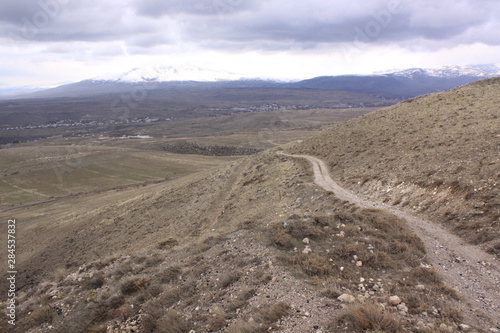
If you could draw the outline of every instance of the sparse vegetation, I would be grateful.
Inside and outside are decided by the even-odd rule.
[[[496,253],[495,247],[500,237],[500,225],[498,221],[498,176],[498,160],[496,152],[499,143],[497,113],[500,101],[498,91],[500,79],[493,78],[454,89],[448,92],[417,97],[399,104],[341,124],[299,144],[294,144],[288,151],[292,153],[311,153],[327,162],[332,174],[345,186],[381,201],[408,208],[421,213],[455,231],[459,235],[474,244],[481,244],[491,253]]]
[[[342,330],[348,329],[352,332],[364,332],[368,331],[397,333],[404,332],[403,326],[400,323],[394,316],[381,310],[380,306],[375,304],[367,304],[354,307],[350,307],[343,315],[342,314],[332,326],[333,329],[342,327]]]
[[[47,243],[29,242],[22,245],[18,259],[24,270],[20,275],[19,332],[42,333],[50,324],[56,333],[122,331],[129,329],[144,332],[259,332],[297,330],[327,330],[328,324],[335,318],[330,331],[364,332],[369,331],[401,332],[414,330],[419,320],[426,321],[420,332],[431,332],[442,324],[457,331],[464,318],[456,305],[460,297],[427,262],[424,244],[408,227],[404,221],[382,210],[359,208],[312,184],[309,164],[285,158],[272,149],[237,161],[233,159],[215,160],[208,158],[169,155],[169,160],[178,164],[199,163],[204,171],[176,178],[168,183],[125,191],[118,191],[41,205],[16,211],[20,233],[27,239],[46,237]],[[397,185],[408,184],[408,179],[398,179],[398,184],[377,173],[382,169],[392,176],[396,171],[383,167],[391,164],[393,156],[384,156],[383,162],[369,167],[363,163],[355,166],[367,173],[356,178],[354,169],[345,170],[341,179],[351,187],[393,189],[385,194],[388,203],[414,205],[416,198],[394,189]],[[426,191],[447,191],[465,201],[479,200],[478,194],[460,182],[455,184],[435,164],[417,186]],[[207,145],[228,145],[227,141],[247,139],[252,135],[238,133],[239,136],[207,137]],[[348,141],[351,150],[344,158],[353,159],[366,153],[361,144],[363,136]],[[311,138],[303,147],[312,143],[319,154],[344,149],[339,142],[328,146]],[[154,168],[164,163],[163,155],[144,145],[143,154],[157,161]],[[452,222],[463,217],[450,205],[445,219]],[[105,144],[136,154],[142,142],[129,151],[111,139]],[[435,204],[427,202],[418,207],[423,214],[431,214]],[[330,166],[334,171],[345,167],[342,161],[330,159]],[[476,228],[485,228],[482,218],[471,217]],[[83,165],[80,174],[102,171]],[[482,163],[481,172],[490,175],[489,163]],[[423,158],[424,145],[411,151]],[[379,137],[375,136],[362,144],[376,145]],[[470,233],[469,225],[460,224],[459,232]],[[483,204],[477,203],[484,210],[492,209],[492,201]],[[32,157],[37,148],[24,147],[27,154]],[[79,144],[91,144],[96,139],[80,139]],[[287,140],[301,138],[287,132]],[[89,147],[85,152],[94,158],[94,150]],[[64,267],[55,273],[47,267]],[[397,301],[391,303],[390,298],[397,295]],[[260,144],[253,142],[246,146],[254,147]],[[53,140],[54,147],[62,141]],[[422,141],[421,145],[436,144]],[[259,140],[268,141],[264,135]]]

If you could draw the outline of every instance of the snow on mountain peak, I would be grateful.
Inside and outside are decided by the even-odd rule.
[[[210,82],[217,81],[222,81],[237,80],[241,79],[241,76],[230,72],[210,70],[194,66],[182,65],[184,66],[162,66],[139,68],[135,68],[125,73],[113,74],[108,74],[91,79],[97,81],[111,81],[131,83],[148,82],[190,81]]]
[[[445,66],[441,68],[433,69],[424,69],[416,68],[393,72],[393,74],[397,76],[408,77],[413,77],[416,75],[422,75],[434,77],[445,78],[454,78],[462,76],[472,76],[480,78],[484,78],[491,77],[500,76],[500,66],[494,65],[470,65],[465,67],[457,66]]]

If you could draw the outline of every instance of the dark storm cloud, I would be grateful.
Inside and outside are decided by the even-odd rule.
[[[0,36],[21,36],[30,41],[45,42],[83,41],[90,42],[123,41],[130,45],[148,48],[177,42],[196,44],[214,49],[239,50],[245,48],[259,50],[278,50],[295,48],[312,49],[321,44],[356,43],[372,43],[408,45],[412,42],[443,41],[443,45],[482,42],[492,45],[500,45],[500,4],[498,0],[422,0],[418,1],[402,0],[329,0],[290,1],[280,0],[118,0],[101,1],[95,0],[80,1],[72,0],[1,0],[0,5]]]

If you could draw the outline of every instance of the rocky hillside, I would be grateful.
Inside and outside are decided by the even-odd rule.
[[[245,158],[221,168],[146,188],[73,199],[10,211],[18,221],[18,322],[13,332],[161,332],[165,333],[190,332],[362,332],[366,330],[432,332],[439,328],[451,331],[472,326],[462,315],[456,294],[427,263],[423,243],[408,228],[404,221],[380,210],[364,209],[338,199],[312,182],[310,166],[304,161],[282,156],[275,149]],[[13,328],[2,322],[3,330]]]
[[[311,154],[324,159],[328,162],[332,176],[346,186],[369,197],[394,205],[403,206],[426,215],[433,220],[441,223],[474,244],[482,244],[489,252],[498,254],[500,250],[500,198],[498,187],[500,172],[499,147],[500,141],[500,77],[480,81],[445,92],[418,97],[341,124],[299,144],[291,146],[289,152]]]

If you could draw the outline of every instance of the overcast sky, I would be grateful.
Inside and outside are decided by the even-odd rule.
[[[445,65],[500,64],[500,1],[494,0],[210,0],[0,0],[0,87],[50,84],[77,81],[111,72],[122,72],[136,67],[187,64],[214,69],[222,69],[246,76],[290,79],[349,73],[357,74],[416,67],[439,67]]]

